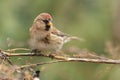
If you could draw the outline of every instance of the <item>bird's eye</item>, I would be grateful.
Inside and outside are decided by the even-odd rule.
[[[50,21],[47,20],[41,20],[46,24]]]

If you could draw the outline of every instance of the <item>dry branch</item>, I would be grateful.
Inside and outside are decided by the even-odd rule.
[[[120,60],[113,60],[113,59],[108,59],[108,58],[106,58],[105,59],[103,58],[103,59],[91,59],[91,58],[75,58],[75,57],[64,57],[64,56],[59,56],[59,55],[52,55],[52,57],[53,59],[57,59],[58,61],[57,62],[90,62],[90,63],[120,64]],[[38,54],[32,54],[32,53],[8,53],[8,52],[2,52],[7,55],[8,57],[11,57],[11,56],[41,56],[41,57],[47,57],[47,58],[51,58],[51,56],[49,54],[39,53]],[[48,63],[45,63],[45,64],[48,64]],[[53,62],[54,63],[57,61]],[[59,61],[60,60],[60,61]]]
[[[6,51],[0,50],[1,55],[0,56],[1,58],[5,58],[6,55],[7,58],[6,58],[9,63],[11,61],[8,61],[8,56],[9,57],[15,56],[13,57],[18,56],[38,56],[43,57],[57,59],[55,60],[46,62],[42,62],[34,64],[29,64],[18,67],[15,69],[20,69],[25,68],[32,67],[45,64],[49,64],[61,62],[84,62],[93,63],[97,63],[112,64],[120,64],[120,60],[116,60],[105,58],[85,58],[81,57],[83,58],[75,57],[69,57],[57,55],[52,55],[52,58],[50,54],[40,53],[35,54],[33,53],[28,52],[30,53],[12,53],[16,51],[14,50],[18,50],[20,49],[12,49],[12,51],[8,50],[10,51]],[[21,51],[22,48],[20,48]],[[26,50],[28,49],[23,49]],[[99,57],[101,57],[100,55]]]
[[[61,62],[87,62],[96,63],[100,63],[113,64],[120,64],[120,60],[103,60],[91,59],[79,58],[80,59],[73,58],[69,58],[69,60],[58,60],[45,62],[42,62],[34,64],[24,65],[17,68],[15,69],[21,69],[31,67],[39,66],[40,65],[49,64]]]

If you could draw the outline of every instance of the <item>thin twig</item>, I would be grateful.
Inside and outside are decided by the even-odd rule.
[[[120,60],[110,60],[112,59],[106,60],[95,59],[91,59],[79,58],[80,59],[74,58],[69,58],[69,60],[58,60],[45,62],[42,62],[34,64],[24,65],[20,67],[16,68],[17,69],[21,69],[31,67],[39,66],[40,65],[49,64],[61,62],[87,62],[96,63],[100,63],[113,64],[120,64]]]
[[[4,51],[10,52],[13,52],[19,50],[30,51],[30,49],[24,48],[13,48],[15,49],[10,49]]]
[[[13,66],[13,64],[9,59],[7,55],[5,54],[0,50],[0,58],[7,61],[9,64]]]
[[[74,58],[61,56],[55,55],[53,55],[53,58],[59,60],[64,60],[64,62],[69,62],[67,61],[72,62],[70,61],[75,62],[87,62],[96,63],[100,63],[113,64],[120,64],[120,60],[106,59],[108,58],[104,59],[97,59],[83,58],[76,58],[72,57]],[[4,52],[8,57],[15,56],[39,56],[44,57],[51,58],[49,54],[45,54],[43,53],[38,54],[24,53],[10,53],[12,54],[5,52]]]
[[[58,60],[54,61],[42,62],[34,64],[30,64],[21,66],[16,68],[17,69],[15,70],[20,69],[31,67],[34,67],[39,65],[50,64],[60,62],[67,62],[64,60]]]
[[[35,54],[31,53],[10,53],[4,52],[8,57],[15,56],[39,56],[44,57],[51,58],[51,55],[49,54],[39,53]],[[60,60],[66,60],[67,58],[63,56],[53,55],[52,54],[52,58]]]

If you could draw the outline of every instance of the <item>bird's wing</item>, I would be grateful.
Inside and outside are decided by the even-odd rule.
[[[63,38],[63,42],[65,43],[70,41],[73,40],[83,40],[81,39],[80,38],[75,36],[71,36],[67,34],[60,31],[54,27],[52,33],[52,34]]]
[[[53,26],[52,33],[52,34],[62,37],[69,37],[69,35],[64,33],[60,31],[54,27]]]

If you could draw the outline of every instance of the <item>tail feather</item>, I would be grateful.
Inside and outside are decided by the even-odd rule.
[[[84,39],[74,36],[69,36],[71,37],[67,37],[64,39],[64,43],[66,43],[72,40],[74,40],[85,41]]]

